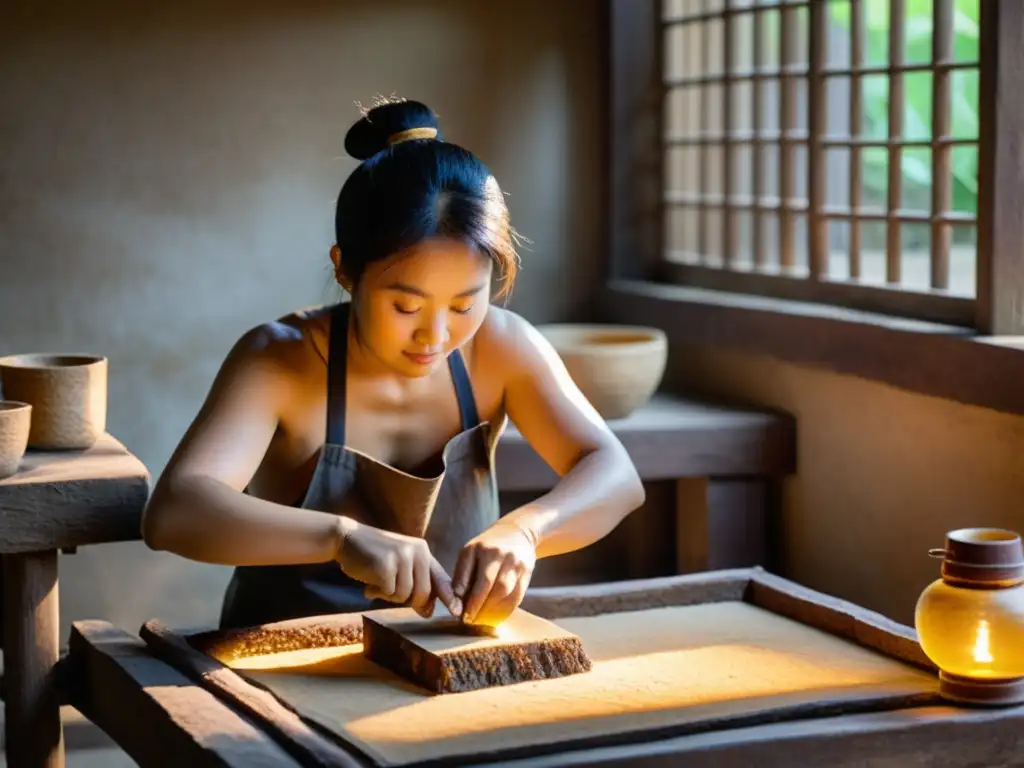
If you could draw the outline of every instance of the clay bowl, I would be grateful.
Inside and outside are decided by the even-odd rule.
[[[28,444],[30,448],[44,450],[84,449],[91,447],[106,430],[108,361],[105,357],[73,354],[27,354],[0,358],[0,384],[5,398],[30,403],[33,408]]]
[[[648,402],[662,381],[666,367],[668,347],[666,335],[659,329],[646,327],[594,324],[549,324],[538,328],[558,353],[575,383],[602,417],[607,420],[624,418]]]
[[[10,477],[18,471],[22,459],[26,451],[29,437],[32,407],[28,403],[6,400],[0,400],[0,479]]]

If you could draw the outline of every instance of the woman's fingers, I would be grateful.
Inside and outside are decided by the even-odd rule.
[[[433,558],[429,556],[417,558],[413,566],[413,574],[414,574],[412,591],[409,600],[409,604],[417,613],[426,618],[433,613],[433,597],[431,569],[431,562]]]
[[[524,596],[528,579],[523,577],[521,570],[511,558],[506,558],[499,571],[482,607],[476,612],[474,620],[479,623],[495,626],[501,623],[511,615],[518,606]]]
[[[464,600],[463,620],[469,623],[475,622],[477,616],[486,603],[492,588],[502,568],[504,559],[482,551],[476,555],[474,573],[470,594]]]
[[[451,580],[454,597],[460,599],[464,606],[473,572],[475,560],[475,550],[471,547],[464,547],[460,552],[457,561]]]
[[[432,588],[432,594],[439,599],[452,616],[458,618],[462,616],[463,608],[463,602],[455,595],[452,581],[444,569],[437,560],[431,557],[430,566],[430,573]]]

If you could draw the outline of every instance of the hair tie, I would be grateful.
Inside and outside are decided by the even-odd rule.
[[[390,147],[405,141],[417,139],[434,139],[438,132],[436,128],[430,127],[417,127],[394,133],[387,138],[386,146]]]

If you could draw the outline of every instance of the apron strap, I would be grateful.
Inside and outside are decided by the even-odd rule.
[[[346,302],[335,306],[332,312],[328,359],[327,429],[326,440],[327,444],[345,445],[346,389],[348,321],[350,304]]]
[[[461,351],[457,348],[448,356],[449,366],[459,406],[463,430],[469,430],[479,425],[480,421],[470,379]]]

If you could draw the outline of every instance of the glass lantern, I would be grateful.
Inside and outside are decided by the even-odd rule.
[[[940,692],[948,700],[964,703],[1005,706],[1024,703],[1024,549],[1019,535],[1013,531],[991,528],[970,528],[947,533],[945,549],[930,550],[930,556],[942,558],[941,578],[933,582],[923,591],[916,605],[915,623],[921,648],[940,671]]]

